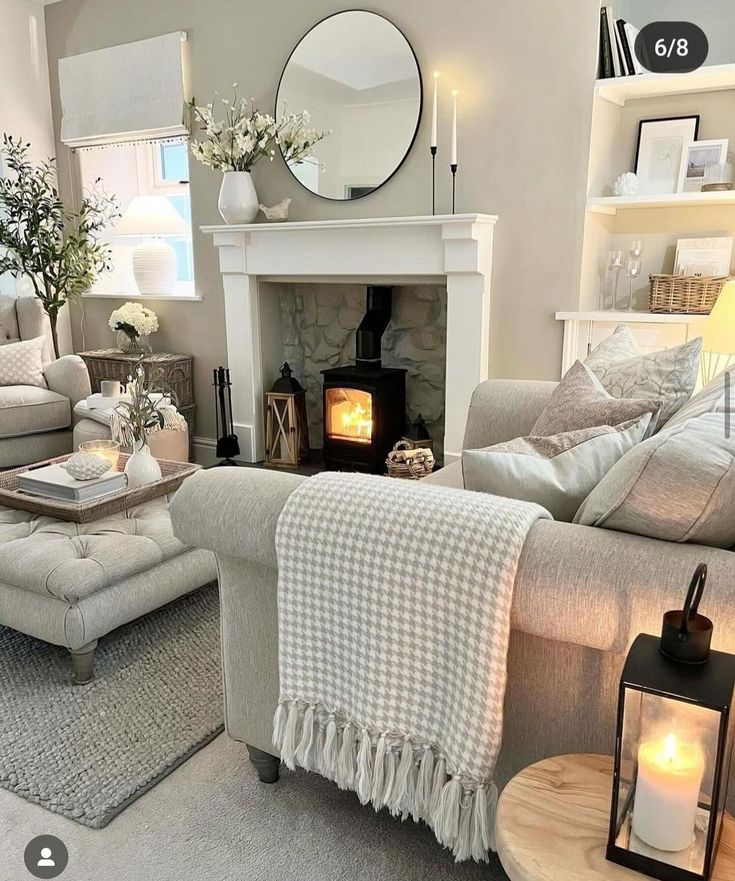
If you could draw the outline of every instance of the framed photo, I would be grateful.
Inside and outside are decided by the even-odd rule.
[[[730,275],[733,245],[733,237],[711,237],[707,238],[696,238],[678,239],[674,274],[699,277],[706,276],[726,276]]]
[[[639,126],[635,165],[635,172],[639,180],[641,194],[661,194],[677,192],[682,157],[685,146],[696,140],[699,128],[699,115],[691,116],[640,120]]]
[[[706,166],[726,163],[729,143],[728,139],[695,141],[691,143],[685,144],[681,157],[678,181],[677,192],[700,192],[705,179]]]

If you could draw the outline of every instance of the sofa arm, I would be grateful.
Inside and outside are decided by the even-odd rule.
[[[735,552],[687,543],[673,543],[594,527],[544,520],[534,524],[523,546],[515,582],[512,621],[514,628],[535,636],[617,653],[624,652],[638,633],[660,634],[662,614],[671,609],[681,609],[691,577],[700,561],[708,565],[708,579],[700,610],[714,621],[713,648],[735,653]]]
[[[186,545],[212,550],[219,555],[250,560],[276,569],[275,534],[278,518],[288,497],[307,478],[297,475],[251,468],[217,467],[199,472],[186,479],[175,495],[170,509],[174,533]]]
[[[557,383],[548,381],[510,380],[490,380],[480,384],[474,391],[469,408],[463,445],[463,449],[475,449],[492,445],[527,435],[548,401]]]
[[[69,399],[71,405],[73,422],[78,421],[73,412],[75,404],[91,395],[90,381],[86,365],[82,358],[76,355],[66,355],[46,365],[44,369],[44,375],[49,389]]]

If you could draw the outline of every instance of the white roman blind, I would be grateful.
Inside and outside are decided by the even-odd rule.
[[[68,146],[76,148],[118,143],[180,137],[188,133],[186,103],[188,96],[185,50],[186,33],[176,32],[170,34],[59,59],[58,65],[62,113],[61,140]]]

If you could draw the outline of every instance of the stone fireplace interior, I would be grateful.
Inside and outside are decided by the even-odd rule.
[[[289,363],[306,391],[311,448],[323,449],[325,418],[330,422],[330,435],[347,438],[354,444],[368,444],[370,440],[372,398],[366,390],[327,382],[335,368],[348,367],[353,371],[356,360],[356,332],[366,313],[366,286],[359,284],[307,283],[279,283],[272,294],[280,299],[280,338],[270,338],[280,346],[279,358]],[[434,440],[435,455],[440,463],[443,454],[446,353],[447,295],[444,285],[397,285],[393,287],[391,320],[382,337],[382,368],[406,370],[406,417],[412,421],[421,413]],[[266,370],[263,377],[266,389],[274,379]],[[323,381],[332,388],[326,387],[323,402]],[[328,401],[334,404],[334,408],[326,407]]]

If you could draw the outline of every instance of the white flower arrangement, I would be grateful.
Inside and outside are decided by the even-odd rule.
[[[203,136],[202,140],[191,142],[191,150],[194,157],[204,165],[221,172],[234,171],[249,172],[260,160],[266,157],[273,162],[276,146],[281,146],[286,162],[295,163],[301,161],[318,142],[332,132],[326,131],[321,132],[308,126],[310,119],[308,112],[287,114],[277,121],[271,115],[262,113],[257,108],[253,99],[238,98],[236,92],[232,100],[222,98],[218,99],[224,110],[223,118],[216,119],[214,101],[202,106],[190,105],[196,122]],[[234,91],[238,84],[233,84]]]
[[[114,331],[123,331],[129,338],[134,339],[154,333],[160,328],[156,313],[136,302],[126,302],[119,308],[113,311],[108,320],[109,327]]]

